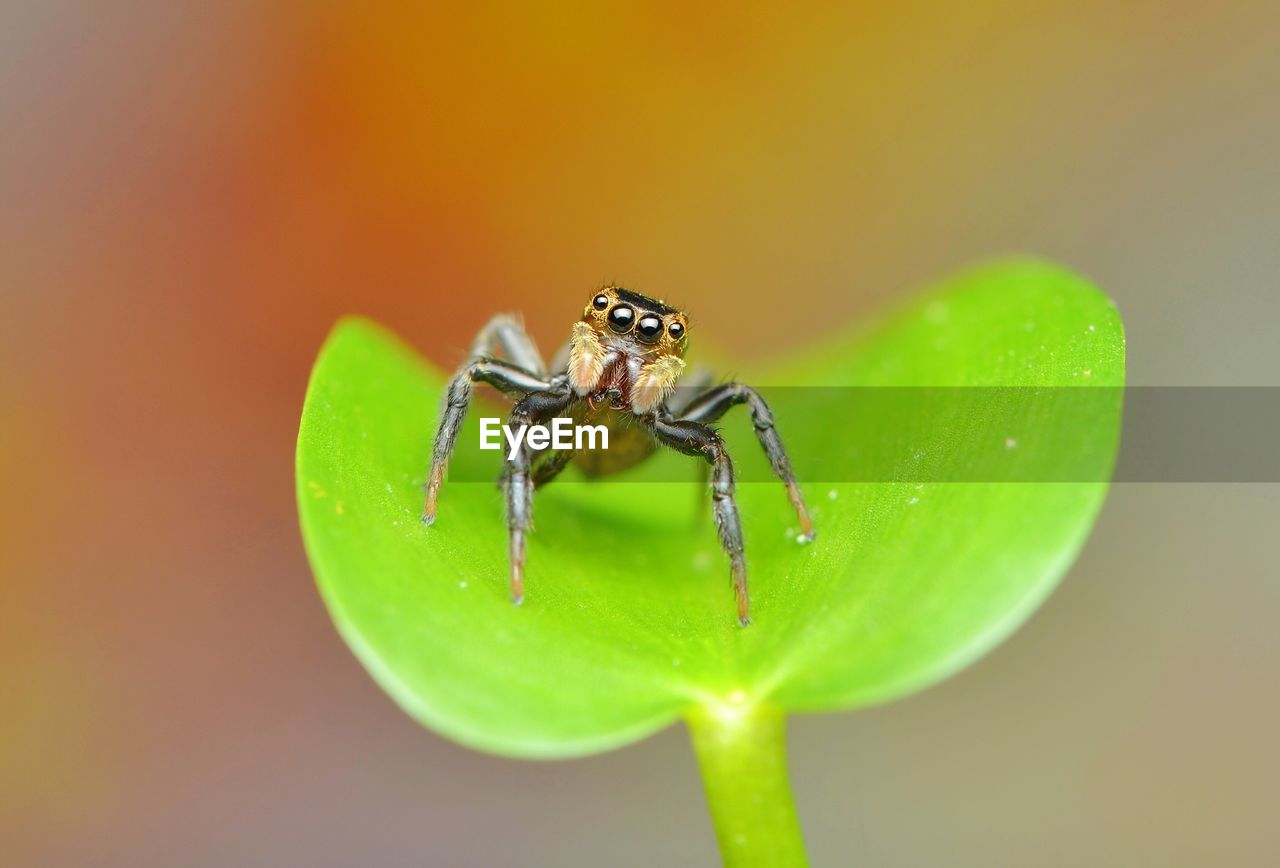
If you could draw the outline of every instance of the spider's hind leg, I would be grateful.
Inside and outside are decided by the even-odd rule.
[[[535,490],[550,482],[561,473],[573,458],[574,454],[572,449],[552,451],[532,468],[532,480]]]
[[[545,379],[547,375],[547,366],[532,338],[527,333],[519,316],[510,312],[493,316],[479,332],[473,342],[470,354],[471,359],[490,357],[504,358],[515,366]]]

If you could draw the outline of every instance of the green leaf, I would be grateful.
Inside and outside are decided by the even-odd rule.
[[[753,599],[753,626],[737,627],[727,571],[700,486],[652,479],[698,478],[693,460],[669,453],[617,482],[558,481],[537,493],[523,607],[509,603],[502,496],[492,481],[499,471],[499,453],[476,450],[479,415],[499,415],[495,406],[473,408],[433,528],[420,524],[421,494],[445,376],[377,326],[359,319],[341,322],[321,352],[307,393],[297,453],[298,497],[304,536],[321,592],[342,635],[379,683],[414,717],[453,740],[494,753],[557,758],[604,750],[636,740],[686,714],[716,715],[765,704],[784,710],[832,710],[888,700],[937,681],[976,659],[1016,628],[1048,594],[1078,552],[1101,505],[1118,441],[1124,362],[1123,326],[1111,302],[1079,278],[1046,264],[1018,261],[963,273],[873,329],[838,337],[757,378],[769,385],[915,387],[1080,387],[1096,397],[1066,414],[1024,403],[950,419],[907,409],[866,422],[855,401],[806,399],[804,389],[782,392],[775,414],[816,518],[818,541],[802,547],[787,532],[795,523],[780,484],[764,481],[739,484]],[[816,482],[831,465],[858,456],[898,455],[905,446],[952,469],[1016,467],[1021,478],[1066,481]],[[768,478],[744,410],[720,423],[744,479]]]

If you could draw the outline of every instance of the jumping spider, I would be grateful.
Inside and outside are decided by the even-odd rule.
[[[423,522],[429,526],[435,520],[439,490],[476,381],[488,383],[515,399],[509,426],[542,424],[562,412],[608,426],[610,449],[601,451],[530,450],[526,444],[515,450],[503,473],[509,541],[510,585],[514,603],[522,602],[526,534],[531,525],[533,489],[551,481],[572,459],[590,476],[600,476],[632,466],[654,452],[659,443],[709,463],[713,510],[721,544],[728,556],[740,625],[749,624],[749,601],[742,529],[734,494],[734,468],[720,435],[710,426],[735,405],[747,403],[755,431],[798,516],[802,543],[814,538],[814,528],[768,406],[755,390],[739,382],[684,390],[693,393],[673,401],[673,389],[685,366],[687,319],[683,313],[657,300],[609,285],[594,294],[550,370],[518,320],[510,315],[497,315],[478,333],[468,360],[450,382],[443,403],[427,484]]]

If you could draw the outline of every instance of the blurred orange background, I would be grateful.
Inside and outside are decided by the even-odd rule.
[[[520,309],[544,350],[554,347],[594,286],[614,279],[690,309],[693,337],[739,357],[787,351],[969,261],[1004,252],[1039,253],[1081,270],[1115,296],[1127,320],[1132,384],[1275,385],[1280,317],[1280,115],[1275,3],[983,3],[795,8],[657,3],[574,9],[506,6],[447,10],[405,5],[12,2],[0,8],[0,482],[0,851],[8,865],[714,865],[716,852],[691,753],[680,730],[610,755],[562,764],[514,763],[468,752],[415,727],[365,675],[328,623],[301,550],[293,503],[292,448],[309,366],[331,323],[349,311],[375,316],[447,367],[492,312]],[[1277,864],[1273,814],[1280,797],[1275,487],[1117,485],[1090,546],[1058,594],[1014,640],[959,678],[892,707],[792,722],[793,779],[815,864]]]

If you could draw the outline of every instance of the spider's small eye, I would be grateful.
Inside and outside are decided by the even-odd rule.
[[[678,340],[684,336],[685,328],[680,322],[673,322],[668,329],[670,335],[673,340]]]
[[[638,335],[643,339],[647,341],[652,341],[662,334],[663,326],[661,319],[656,316],[650,314],[642,317],[637,324],[636,330]]]
[[[599,294],[593,300],[593,305],[596,310],[603,310],[609,305],[609,297],[603,294]]]
[[[635,318],[635,313],[633,308],[625,304],[618,304],[611,309],[608,315],[608,322],[611,329],[618,334],[624,334],[632,328]]]

